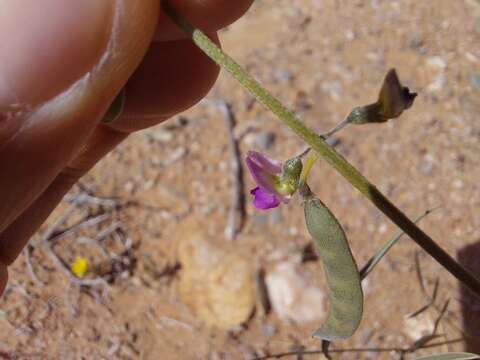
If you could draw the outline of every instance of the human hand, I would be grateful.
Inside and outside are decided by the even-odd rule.
[[[7,268],[17,257],[32,235],[45,220],[72,185],[102,158],[132,132],[157,124],[196,103],[206,94],[216,80],[219,70],[160,10],[160,0],[5,0],[1,3],[0,20],[0,295],[7,281]],[[215,31],[233,22],[247,10],[253,0],[170,0],[171,5],[188,19],[216,39]],[[126,91],[125,107],[121,116],[111,123],[100,122],[114,98],[125,85]],[[15,112],[3,111],[13,105],[22,110]]]

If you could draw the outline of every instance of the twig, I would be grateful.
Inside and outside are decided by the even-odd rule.
[[[117,221],[116,221],[104,229],[102,230],[96,235],[94,240],[98,242],[101,242],[117,230],[121,227],[121,222]]]
[[[118,201],[112,198],[106,198],[97,196],[90,193],[84,192],[78,196],[82,196],[82,200],[86,203],[89,203],[106,207],[114,207],[118,205]],[[66,196],[65,201],[70,202],[75,202],[76,198],[67,197]]]
[[[157,323],[158,324],[160,328],[167,327],[171,327],[175,326],[180,327],[187,330],[192,331],[194,330],[193,326],[190,325],[185,322],[169,317],[163,316],[161,316]]]
[[[442,309],[439,315],[435,321],[434,327],[432,330],[431,334],[423,336],[419,339],[414,342],[410,348],[409,352],[413,352],[425,346],[429,342],[439,337],[446,336],[444,335],[437,334],[438,328],[442,319],[446,312],[450,300],[447,300],[442,308]]]
[[[95,226],[109,219],[111,215],[106,213],[90,218],[86,217],[81,220],[80,221],[64,230],[58,231],[48,238],[44,237],[44,241],[52,242],[56,242],[61,239],[66,237],[82,229],[83,229]]]
[[[239,146],[234,134],[234,130],[236,123],[235,115],[230,104],[223,100],[220,100],[216,102],[219,109],[223,115],[228,131],[229,145],[231,157],[231,169],[233,186],[232,193],[232,199],[228,219],[228,223],[225,231],[225,235],[228,240],[233,240],[240,231],[243,225],[245,217],[245,200],[243,178],[243,171]]]
[[[34,248],[32,245],[28,244],[24,250],[23,252],[25,256],[27,267],[28,270],[32,278],[32,279],[37,286],[44,286],[45,284],[40,280],[36,274],[33,266],[31,260],[31,252],[32,252]]]
[[[425,296],[430,299],[426,289],[425,282],[421,267],[420,258],[421,252],[417,251],[415,254],[415,266],[418,282],[421,289]],[[457,324],[452,320],[445,316],[445,322],[456,331],[458,331],[465,339],[475,341],[480,341],[480,336],[472,334],[464,330],[462,326]],[[443,319],[443,307],[438,306],[434,301],[431,306],[437,313],[440,316],[438,317]],[[466,306],[464,303],[462,306]]]
[[[395,352],[401,354],[407,354],[413,352],[419,349],[412,350],[412,347],[405,348],[397,347],[387,347],[385,348],[356,348],[334,349],[330,349],[328,353],[346,353],[350,352],[354,353],[365,352],[374,352],[378,353],[385,352]],[[308,350],[292,351],[268,355],[266,356],[256,357],[251,360],[263,360],[276,358],[280,358],[288,356],[302,355],[309,355],[322,354],[324,350],[318,349],[314,350]],[[420,349],[432,348],[435,347],[461,342],[465,340],[464,338],[459,338],[452,340],[424,345],[419,348]]]
[[[415,268],[418,282],[422,291],[425,296],[429,297],[427,292],[423,276],[420,264],[420,251],[416,251],[414,256],[415,264]]]
[[[58,219],[47,229],[39,241],[31,242],[31,246],[35,247],[40,244],[47,242],[50,238],[54,236],[54,235],[62,225],[66,222],[76,209],[78,205],[79,199],[81,197],[77,197],[76,199]]]
[[[417,316],[421,313],[425,311],[434,304],[438,293],[439,282],[439,278],[437,278],[435,282],[434,288],[432,294],[431,298],[426,294],[425,294],[427,298],[427,303],[419,309],[413,312],[412,314],[408,315],[408,318],[412,318]]]
[[[448,308],[448,307],[450,300],[451,299],[447,299],[442,308],[437,319],[436,320],[434,325],[433,334],[436,334],[438,329],[438,327]]]
[[[269,314],[272,306],[269,298],[267,285],[265,279],[265,270],[262,268],[258,268],[255,275],[255,279],[258,297],[261,307],[262,311],[262,315],[265,316]]]
[[[104,257],[108,258],[110,257],[108,253],[101,244],[94,239],[84,236],[82,236],[76,239],[76,241],[80,244],[91,244],[99,248],[100,251]]]

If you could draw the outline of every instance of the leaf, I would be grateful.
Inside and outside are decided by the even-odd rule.
[[[388,240],[386,244],[379,249],[375,255],[368,260],[366,264],[362,267],[360,271],[360,275],[362,280],[368,276],[368,275],[380,261],[387,253],[405,233],[403,231],[399,231],[395,236]],[[426,211],[415,218],[414,221],[416,223],[435,210],[437,208],[431,208]],[[434,299],[437,293],[434,290]]]
[[[470,353],[457,352],[455,353],[447,353],[432,355],[424,357],[418,358],[415,360],[476,360],[480,359],[480,355],[478,355]]]
[[[311,195],[306,197],[304,208],[307,227],[310,234],[315,241],[315,246],[320,258],[324,265],[327,280],[331,293],[330,297],[331,301],[330,311],[325,322],[312,336],[330,341],[334,340],[345,339],[351,336],[359,326],[363,311],[363,296],[358,269],[350,249],[344,232],[341,226],[329,209],[317,198]]]

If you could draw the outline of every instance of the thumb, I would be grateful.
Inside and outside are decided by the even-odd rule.
[[[155,30],[159,9],[159,0],[79,0],[75,1],[53,0],[3,0],[0,15],[0,110],[14,104],[19,105],[23,110],[14,114],[0,113],[0,232],[34,201],[78,152],[112,101],[138,65],[145,53]]]

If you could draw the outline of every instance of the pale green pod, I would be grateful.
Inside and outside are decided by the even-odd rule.
[[[480,355],[476,354],[470,353],[457,352],[459,353],[448,353],[432,355],[424,357],[418,358],[415,360],[476,360],[480,359]]]
[[[363,311],[363,294],[359,272],[342,227],[331,212],[319,199],[309,195],[305,201],[305,217],[308,230],[315,242],[315,247],[324,266],[327,281],[331,292],[330,297],[331,302],[329,313],[325,322],[319,329],[314,332],[313,336],[329,341],[345,339],[353,335],[360,323]]]

